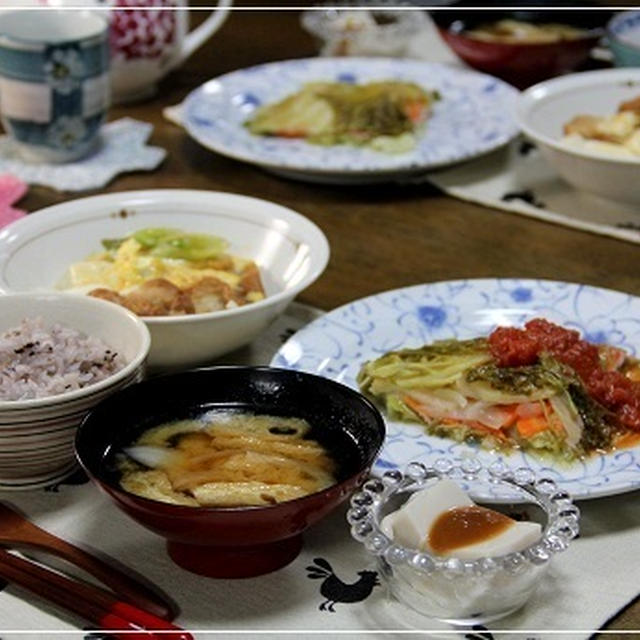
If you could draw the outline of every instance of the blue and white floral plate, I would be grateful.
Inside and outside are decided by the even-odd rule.
[[[578,329],[587,340],[616,345],[635,355],[640,354],[640,298],[619,292],[583,285],[543,280],[473,279],[428,284],[390,291],[353,302],[324,315],[295,334],[278,352],[272,361],[273,366],[302,370],[331,378],[357,389],[356,376],[362,364],[390,350],[415,347],[438,339],[475,337],[488,334],[497,325],[520,325],[534,317],[543,317],[567,327]],[[387,420],[387,439],[374,468],[375,472],[404,467],[408,462],[416,460],[429,464],[442,457],[460,458],[472,454],[485,464],[500,458],[511,467],[528,467],[554,479],[577,500],[615,494],[640,488],[640,445],[594,457],[566,466],[551,466],[521,452],[503,455],[427,435],[420,426]]]
[[[517,90],[502,81],[490,76],[441,64],[401,59],[367,58],[313,58],[270,63],[229,73],[206,83],[191,93],[184,102],[183,125],[192,137],[206,147],[227,156],[252,163],[294,178],[320,182],[368,182],[399,178],[477,157],[503,146],[518,134],[518,128],[512,116]],[[311,81],[339,81],[360,83],[390,79],[415,82],[425,88],[438,90],[443,99],[435,103],[432,114],[414,150],[406,153],[392,154],[345,145],[319,146],[296,140],[252,135],[244,125],[258,107],[278,101]]]

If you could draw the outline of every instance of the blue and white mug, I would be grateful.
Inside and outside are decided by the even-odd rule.
[[[621,67],[636,67],[640,66],[640,11],[625,11],[614,16],[610,21],[607,27],[608,44],[613,56],[616,66]]]
[[[99,143],[100,128],[105,119],[110,96],[108,32],[108,23],[101,15],[87,11],[51,10],[38,11],[18,10],[0,14],[0,115],[4,128],[14,139],[22,156],[32,161],[49,162],[68,162],[90,154]]]

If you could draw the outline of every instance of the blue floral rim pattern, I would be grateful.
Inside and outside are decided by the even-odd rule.
[[[472,279],[428,284],[390,291],[352,302],[323,316],[298,332],[280,349],[272,361],[273,366],[302,370],[329,377],[357,389],[356,376],[363,363],[390,350],[415,347],[440,339],[474,337],[487,334],[498,325],[520,325],[534,317],[544,317],[566,327],[579,330],[587,340],[615,345],[636,356],[640,354],[640,298],[620,292],[578,284],[543,280],[513,279]],[[594,457],[571,464],[553,464],[519,452],[503,455],[427,435],[419,425],[391,421],[387,419],[387,439],[375,466],[377,474],[389,469],[401,469],[412,460],[427,464],[444,457],[459,460],[469,456],[477,457],[482,463],[502,462],[512,468],[525,467],[552,478],[577,500],[615,494],[640,488],[640,445]]]
[[[441,64],[400,59],[370,58],[314,58],[271,63],[229,73],[206,83],[188,96],[184,108],[184,125],[189,134],[204,146],[227,156],[272,168],[304,172],[356,174],[413,172],[460,162],[494,150],[510,141],[519,132],[512,114],[518,90],[494,77]],[[440,93],[442,99],[435,103],[432,113],[412,152],[391,154],[346,145],[320,146],[298,140],[256,136],[250,133],[244,125],[258,107],[277,101],[301,88],[306,83],[314,81],[368,82],[376,80],[396,80],[413,82]]]

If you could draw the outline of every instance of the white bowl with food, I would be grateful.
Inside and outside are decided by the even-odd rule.
[[[250,342],[287,307],[293,298],[321,275],[329,259],[329,245],[320,228],[295,211],[260,199],[220,192],[169,189],[117,193],[84,198],[49,207],[8,226],[0,234],[0,291],[47,291],[62,289],[84,296],[90,294],[125,306],[143,318],[153,337],[148,366],[158,369],[192,366],[210,362],[216,357]]]
[[[564,76],[535,85],[521,94],[517,107],[517,120],[524,134],[536,144],[549,162],[565,180],[578,189],[602,197],[623,202],[640,203],[640,181],[638,177],[640,170],[640,69],[627,68],[585,72]]]
[[[0,488],[33,488],[34,483],[47,484],[74,467],[73,440],[77,427],[88,410],[112,393],[143,378],[146,360],[150,348],[151,338],[145,323],[127,309],[95,298],[64,293],[19,293],[0,296],[0,449]]]

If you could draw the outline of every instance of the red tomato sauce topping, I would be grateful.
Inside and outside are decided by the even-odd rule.
[[[614,413],[622,425],[628,428],[640,431],[640,384],[634,382],[618,371],[606,371],[602,368],[598,347],[580,338],[579,331],[566,329],[543,319],[535,319],[526,323],[525,328],[499,327],[492,332],[488,339],[490,351],[499,366],[508,367],[536,364],[541,353],[547,353],[559,361],[570,367],[578,374],[589,394],[602,405]]]

